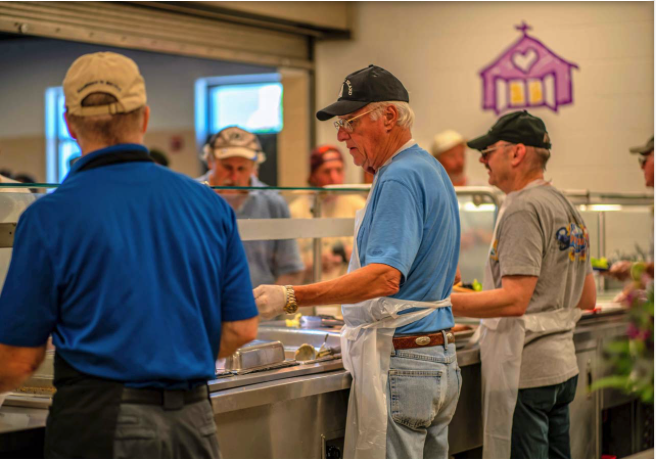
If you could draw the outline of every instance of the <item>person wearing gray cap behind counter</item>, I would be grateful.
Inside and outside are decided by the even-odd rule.
[[[27,208],[18,222],[10,267],[0,300],[0,391],[15,388],[28,378],[43,359],[48,337],[51,333],[57,350],[54,363],[55,392],[46,425],[45,458],[134,458],[169,457],[220,458],[213,413],[206,382],[215,377],[216,357],[225,357],[256,337],[258,320],[248,270],[233,211],[220,197],[194,180],[154,164],[143,143],[150,112],[146,102],[145,83],[134,60],[115,53],[103,52],[80,56],[69,69],[63,83],[67,125],[72,138],[77,139],[82,155],[59,187]]]
[[[645,185],[650,188],[654,188],[654,138],[653,136],[643,145],[633,147],[629,149],[630,153],[640,155],[639,159],[639,163],[644,175]],[[634,263],[626,260],[618,260],[613,263],[608,272],[602,273],[606,276],[612,277],[622,281],[627,280],[630,276],[631,269]],[[645,261],[653,268],[654,228],[652,220],[651,233],[651,237],[649,243],[648,257]],[[653,206],[652,208],[652,218],[653,216]]]
[[[525,459],[570,458],[569,425],[569,408],[576,391],[578,370],[573,340],[573,331],[582,309],[594,309],[596,300],[596,290],[590,262],[589,238],[585,223],[576,209],[561,192],[544,180],[544,171],[550,156],[551,142],[544,121],[522,110],[501,117],[487,134],[468,142],[469,147],[482,151],[480,161],[488,169],[489,183],[507,193],[498,217],[487,262],[483,293],[454,293],[451,298],[455,315],[484,319],[479,327],[482,368],[484,433],[482,454],[485,459]]]
[[[645,180],[645,186],[652,188],[654,188],[654,137],[652,136],[644,145],[630,148],[631,153],[640,155],[640,165],[643,171]]]
[[[242,187],[254,187],[263,188],[269,186],[259,180],[256,175],[258,166],[267,159],[256,135],[236,126],[231,126],[223,129],[213,136],[203,150],[203,158],[209,167],[208,173],[197,179],[211,186]],[[274,240],[243,241],[248,261],[253,286],[275,283],[279,285],[300,282],[303,276],[305,267],[301,259],[297,241],[292,239]],[[259,219],[290,218],[290,211],[284,198],[276,191],[264,190],[216,190],[230,205],[234,210],[238,219]]]
[[[345,143],[356,165],[375,175],[365,208],[356,213],[355,240],[348,273],[333,280],[302,286],[259,286],[254,292],[261,315],[268,316],[294,311],[300,306],[341,304],[345,325],[342,331],[342,354],[345,367],[353,377],[346,424],[344,457],[351,459],[422,458],[446,459],[448,455],[448,426],[456,409],[461,383],[453,334],[449,331],[454,324],[449,298],[457,268],[460,233],[458,205],[453,187],[443,167],[413,140],[411,130],[414,118],[407,91],[401,82],[388,71],[372,65],[347,76],[341,85],[337,101],[316,114],[321,122],[336,116],[337,139]]]

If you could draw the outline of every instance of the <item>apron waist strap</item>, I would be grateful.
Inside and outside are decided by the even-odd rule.
[[[407,335],[395,336],[393,339],[394,350],[405,349],[420,348],[444,345],[445,341],[445,336],[447,344],[455,343],[455,336],[451,331],[451,329],[423,335]]]

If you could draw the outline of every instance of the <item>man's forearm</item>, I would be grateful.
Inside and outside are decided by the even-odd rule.
[[[477,318],[511,317],[524,314],[518,310],[512,298],[502,289],[496,289],[488,291],[472,293],[454,293],[451,295],[452,307],[452,311],[455,316]]]
[[[221,337],[218,358],[224,358],[233,354],[238,349],[245,344],[257,338],[257,330],[259,319],[257,316],[249,319],[231,322],[224,322],[222,325]]]
[[[25,382],[36,370],[43,360],[45,355],[45,346],[37,348],[21,348],[3,345],[0,344],[0,393],[10,391],[15,389]]]
[[[312,306],[328,304],[348,304],[357,303],[368,299],[393,295],[399,290],[401,273],[396,269],[384,264],[371,264],[333,280],[307,285],[294,286],[295,297],[299,306]]]
[[[497,289],[474,293],[453,293],[451,297],[453,314],[457,316],[479,318],[510,317],[522,316],[525,312],[535,289],[537,282],[537,276],[505,276],[502,280],[502,287]]]

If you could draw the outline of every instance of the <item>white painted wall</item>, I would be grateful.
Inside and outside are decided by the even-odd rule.
[[[354,40],[322,42],[316,46],[317,80],[317,109],[335,101],[341,83],[347,74],[373,63],[389,70],[399,78],[410,92],[410,100],[417,116],[413,135],[422,147],[429,149],[434,135],[443,129],[456,129],[469,138],[484,134],[497,118],[493,112],[482,110],[482,84],[478,73],[521,36],[514,27],[524,20],[534,28],[529,33],[562,57],[580,66],[574,73],[574,105],[562,106],[558,114],[545,108],[530,110],[545,121],[553,143],[552,158],[546,174],[561,188],[603,191],[645,191],[642,175],[635,156],[629,155],[628,147],[644,143],[654,131],[654,4],[649,2],[359,2],[353,4]],[[479,154],[469,151],[467,171],[471,179],[486,182],[486,172],[476,161]],[[317,142],[335,142],[335,131],[331,123],[317,123]],[[347,172],[350,182],[360,182],[361,172],[352,166]]]

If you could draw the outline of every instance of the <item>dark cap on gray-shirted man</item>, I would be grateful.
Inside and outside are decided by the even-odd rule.
[[[532,115],[525,110],[508,114],[501,117],[486,134],[467,142],[468,147],[481,151],[499,141],[505,141],[517,144],[521,143],[527,146],[531,146],[540,148],[551,149],[551,142],[544,122],[539,118]]]
[[[337,102],[332,104],[317,112],[316,116],[318,120],[325,121],[335,116],[342,116],[356,111],[372,102],[379,102],[394,101],[409,102],[409,95],[407,90],[397,78],[385,69],[372,64],[368,67],[349,74],[341,85]]]

